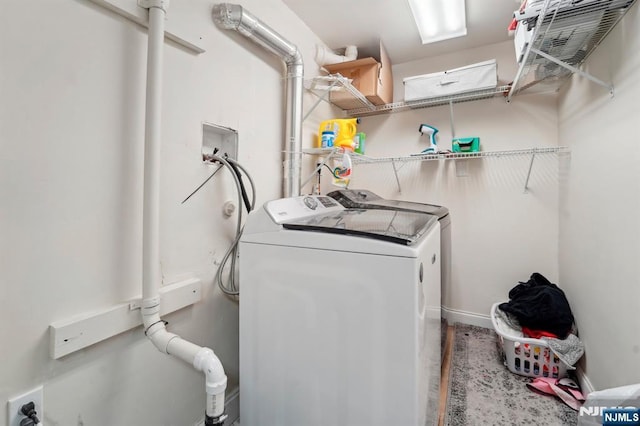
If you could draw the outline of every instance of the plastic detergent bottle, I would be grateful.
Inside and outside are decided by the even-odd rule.
[[[318,134],[318,147],[322,147],[322,136],[324,131],[333,131],[335,135],[334,146],[337,147],[343,147],[353,149],[353,140],[357,132],[357,125],[360,121],[359,117],[349,119],[334,119],[321,122]]]
[[[348,186],[352,172],[352,164],[351,159],[349,154],[349,150],[345,149],[343,153],[333,158],[333,165],[332,169],[333,177],[333,185],[344,188],[348,187]]]

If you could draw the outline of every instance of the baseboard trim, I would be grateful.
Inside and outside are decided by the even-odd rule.
[[[588,377],[584,371],[581,366],[577,366],[575,373],[576,373],[576,377],[579,383],[578,383],[585,397],[592,392],[596,390],[590,381]]]
[[[459,323],[477,326],[491,329],[493,328],[490,316],[488,315],[483,315],[449,308],[442,306],[441,312],[444,319],[446,319],[449,325],[454,325],[455,323]]]
[[[232,425],[235,421],[239,419],[239,389],[235,389],[229,393],[225,397],[225,412],[228,416],[227,421],[226,419],[225,424]],[[204,426],[204,417],[193,426]]]

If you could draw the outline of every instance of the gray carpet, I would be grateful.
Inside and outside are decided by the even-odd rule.
[[[448,426],[473,426],[477,425],[508,426],[524,425],[553,426],[577,425],[577,413],[555,398],[534,393],[524,386],[532,379],[511,373],[503,364],[497,348],[497,336],[493,330],[468,325],[456,324],[454,343],[450,372],[447,408],[444,424]]]

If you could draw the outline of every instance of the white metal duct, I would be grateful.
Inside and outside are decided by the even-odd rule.
[[[286,63],[286,121],[284,150],[285,154],[284,165],[284,197],[291,197],[300,195],[301,178],[301,166],[300,162],[302,133],[302,102],[304,69],[302,56],[295,45],[288,41],[241,6],[233,4],[222,3],[213,5],[212,15],[214,22],[222,28],[235,30],[281,58]]]

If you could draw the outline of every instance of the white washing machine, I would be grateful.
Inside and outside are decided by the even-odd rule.
[[[271,201],[249,215],[240,243],[240,420],[243,426],[324,426],[329,425],[363,426],[388,425],[418,426],[437,424],[439,400],[440,362],[440,227],[437,217],[415,212],[369,209],[347,209],[327,196],[303,196]]]
[[[440,242],[441,288],[441,306],[445,308],[452,306],[451,295],[451,220],[448,208],[442,206],[424,203],[385,199],[370,191],[361,189],[344,189],[332,191],[326,195],[334,199],[347,208],[373,208],[397,210],[411,211],[427,213],[437,216],[440,223]]]

